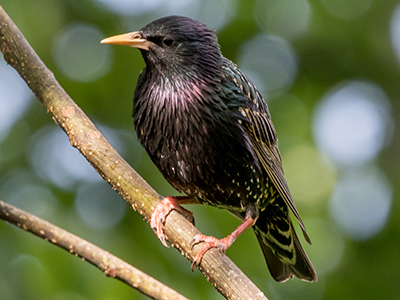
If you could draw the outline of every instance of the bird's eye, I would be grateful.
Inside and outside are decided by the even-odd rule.
[[[163,44],[168,47],[170,47],[174,44],[174,40],[170,38],[167,38],[163,40]]]

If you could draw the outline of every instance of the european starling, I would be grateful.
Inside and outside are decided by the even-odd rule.
[[[272,276],[276,281],[281,282],[295,276],[306,281],[317,281],[317,275],[298,239],[289,214],[290,209],[298,222],[306,240],[310,240],[294,203],[285,179],[275,131],[266,103],[256,88],[236,65],[222,56],[215,32],[200,22],[181,16],[169,16],[151,22],[139,31],[103,39],[101,43],[125,45],[140,49],[146,65],[138,79],[133,102],[133,114],[135,129],[138,138],[152,160],[169,183],[178,191],[187,195],[182,197],[166,197],[156,208],[152,215],[151,226],[164,245],[163,223],[170,210],[175,209],[193,222],[192,214],[178,204],[198,203],[226,209],[243,220],[236,230],[222,240],[199,234],[191,241],[192,245],[205,242],[193,262],[192,266],[199,264],[204,253],[213,246],[224,252],[245,229],[253,227]]]

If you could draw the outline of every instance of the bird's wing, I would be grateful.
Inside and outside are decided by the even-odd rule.
[[[239,88],[243,95],[251,101],[250,105],[241,108],[241,112],[247,117],[250,122],[244,122],[242,123],[254,147],[256,153],[260,162],[285,202],[290,208],[298,222],[301,228],[307,242],[311,244],[310,240],[306,232],[305,227],[291,195],[289,188],[285,179],[280,153],[278,147],[276,132],[270,117],[267,105],[259,92],[256,88],[238,68],[230,61],[226,59],[224,61],[225,79],[229,81]]]

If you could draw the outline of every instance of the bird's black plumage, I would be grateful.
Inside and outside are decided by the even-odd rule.
[[[133,118],[138,138],[157,167],[174,188],[201,203],[226,209],[242,218],[249,216],[257,221],[253,227],[273,278],[279,282],[295,276],[308,281],[317,281],[317,276],[295,233],[289,214],[290,209],[299,223],[307,242],[310,242],[285,180],[275,130],[266,104],[257,89],[233,63],[221,55],[216,34],[201,23],[185,17],[169,16],[150,23],[137,32],[135,37],[146,41],[146,46],[140,47],[146,66],[139,77],[134,96]]]

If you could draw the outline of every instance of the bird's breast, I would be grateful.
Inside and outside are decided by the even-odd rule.
[[[135,128],[139,140],[146,150],[152,160],[170,184],[179,191],[195,197],[207,204],[227,208],[231,210],[243,208],[250,197],[257,198],[259,191],[256,186],[260,176],[258,162],[240,123],[240,119],[236,119],[231,112],[209,99],[202,99],[203,95],[200,88],[187,87],[177,90],[154,87],[149,95],[145,94],[137,98],[134,104],[134,115]]]

